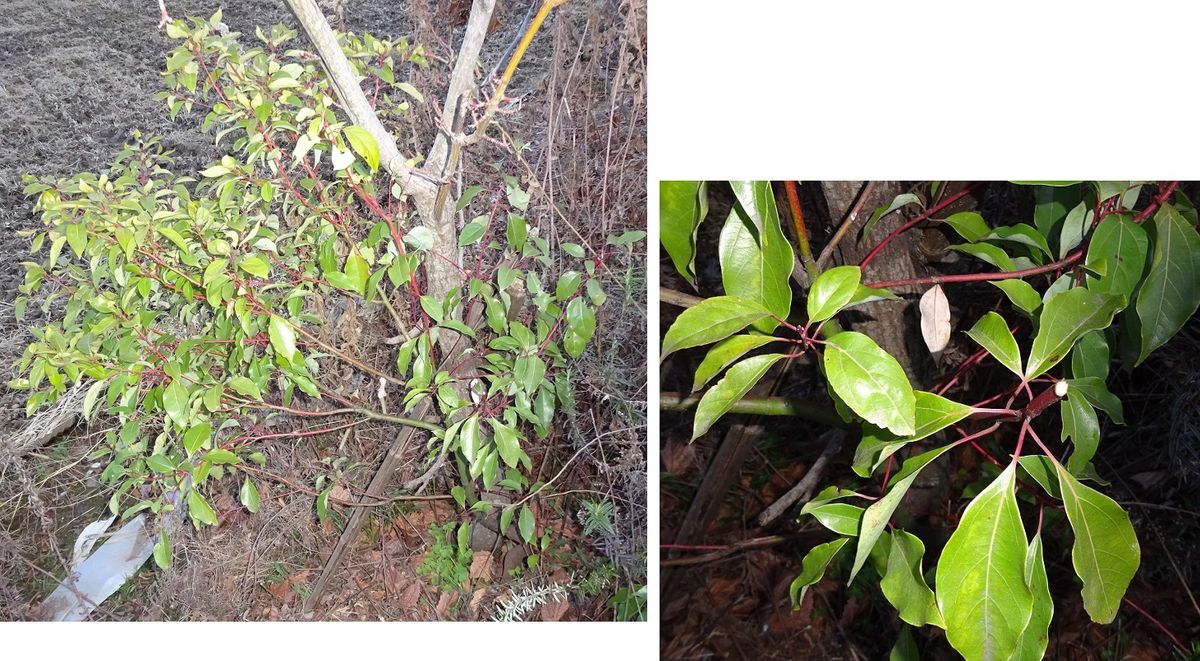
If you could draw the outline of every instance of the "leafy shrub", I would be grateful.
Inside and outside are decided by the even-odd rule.
[[[379,171],[379,146],[368,132],[347,122],[329,81],[313,56],[293,44],[296,32],[275,25],[251,47],[221,28],[219,12],[210,19],[173,22],[167,34],[180,42],[167,59],[162,97],[172,114],[197,110],[225,154],[193,177],[172,173],[170,155],[154,137],[140,137],[120,152],[108,172],[79,174],[59,181],[26,181],[47,229],[33,235],[33,253],[16,305],[18,318],[34,300],[48,313],[54,301],[66,301],[62,317],[35,328],[11,387],[27,390],[29,414],[56,400],[74,383],[89,381],[84,416],[111,415],[117,424],[91,458],[106,461],[100,480],[112,488],[110,509],[126,518],[145,509],[157,515],[172,509],[172,494],[183,494],[195,526],[215,525],[217,516],[206,495],[215,481],[236,474],[244,507],[258,511],[258,480],[269,476],[259,442],[301,433],[266,433],[262,423],[279,416],[313,419],[350,416],[351,421],[303,434],[338,431],[367,418],[432,431],[431,456],[454,456],[469,507],[489,508],[475,498],[475,484],[526,492],[530,439],[549,436],[559,407],[571,397],[565,366],[583,353],[596,328],[595,310],[606,298],[597,276],[610,256],[641,238],[627,234],[598,249],[571,244],[553,247],[525,222],[529,195],[512,179],[466,187],[456,207],[482,211],[458,231],[459,256],[437,253],[431,230],[417,222],[404,184]],[[341,44],[381,118],[399,121],[424,97],[402,78],[410,68],[426,66],[421,47],[364,36],[341,35]],[[394,358],[386,368],[369,364],[322,339],[320,327],[347,305],[383,305],[395,326]],[[435,259],[450,262],[462,275],[462,284],[440,299],[425,293],[422,267]],[[336,375],[346,368],[369,379],[375,403],[352,400],[338,386]],[[327,480],[317,499],[317,514],[327,516],[336,480]],[[154,558],[165,567],[171,550],[164,530]],[[521,532],[533,536],[532,512],[521,509]],[[462,351],[445,349],[454,337]]]
[[[1113,499],[1084,482],[1103,484],[1092,465],[1101,438],[1097,411],[1123,424],[1122,402],[1106,387],[1113,355],[1126,367],[1135,366],[1179,331],[1200,304],[1200,245],[1196,210],[1174,184],[1160,184],[1153,198],[1139,207],[1140,182],[1031,182],[1036,203],[1033,222],[994,227],[975,211],[934,218],[961,195],[938,197],[939,185],[931,187],[928,207],[918,195],[904,195],[870,215],[864,237],[880,217],[912,204],[921,210],[899,230],[881,239],[861,264],[819,270],[807,251],[800,258],[810,271],[803,318],[793,317],[793,249],[784,237],[770,182],[732,182],[736,203],[721,230],[720,261],[725,295],[708,298],[684,311],[664,334],[661,354],[712,344],[696,371],[693,391],[706,389],[695,410],[694,439],[736,406],[771,367],[787,358],[815,355],[839,416],[863,431],[852,465],[859,478],[872,481],[882,472],[881,497],[868,496],[863,485],[830,486],[804,505],[801,516],[812,517],[836,536],[810,550],[790,591],[796,605],[842,554],[852,557],[848,582],[869,565],[879,574],[881,591],[907,625],[941,627],[952,646],[967,658],[1040,658],[1045,653],[1053,607],[1043,555],[1043,527],[1064,521],[1074,533],[1072,557],[1087,614],[1098,623],[1112,622],[1140,562],[1140,548],[1128,515]],[[982,348],[962,365],[963,370],[989,355],[1012,375],[1000,391],[972,406],[944,397],[955,377],[936,393],[914,390],[899,362],[867,335],[842,329],[836,317],[845,309],[894,296],[889,287],[990,281],[1010,305],[1003,315],[987,311],[966,334]],[[983,485],[973,492],[927,583],[924,541],[889,522],[920,472],[958,447],[988,439],[1007,441],[996,433],[1008,423],[1017,427],[1010,459],[985,472]],[[951,247],[999,270],[889,282],[864,282],[864,269],[901,232],[926,220],[958,234],[964,242]],[[662,244],[681,276],[693,282],[697,229],[707,216],[705,182],[664,182],[661,191]],[[1035,420],[1056,406],[1061,419],[1061,441],[1070,440],[1070,454],[1062,462],[1035,431]],[[945,430],[954,430],[954,440],[920,452],[913,448]],[[1019,343],[1020,327],[1032,328],[1032,341]],[[1050,277],[1042,292],[1027,281]],[[767,344],[782,348],[770,353],[754,353]]]

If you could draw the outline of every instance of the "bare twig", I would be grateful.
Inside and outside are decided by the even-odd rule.
[[[875,186],[875,182],[868,181],[864,184],[857,199],[842,222],[835,234],[822,251],[816,261],[815,270],[819,273],[832,256],[833,251],[857,220],[863,205]]]
[[[845,432],[836,428],[825,433],[823,437],[827,439],[825,448],[800,481],[761,513],[757,521],[760,526],[767,527],[799,501],[809,499],[830,460],[841,448]]]
[[[660,287],[660,301],[678,307],[689,308],[699,304],[704,300],[703,298],[669,289],[664,287]]]

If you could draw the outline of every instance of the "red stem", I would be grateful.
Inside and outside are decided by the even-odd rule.
[[[971,193],[976,188],[984,184],[982,182],[977,182],[969,185],[961,191],[950,197],[945,199],[907,222],[886,236],[859,264],[860,268],[864,268],[872,262],[882,251],[887,245],[902,233],[908,230]]]
[[[1075,251],[1060,261],[1045,265],[1013,271],[944,275],[888,281],[865,283],[867,287],[878,288],[890,288],[902,286],[964,282],[996,281],[1021,278],[1053,271],[1070,266],[1079,261],[1084,255],[1083,251]]]

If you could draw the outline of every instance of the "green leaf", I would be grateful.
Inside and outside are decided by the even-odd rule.
[[[246,477],[239,491],[239,498],[241,503],[252,513],[257,513],[260,508],[260,494],[254,482],[248,477]]]
[[[957,528],[941,553],[936,570],[937,601],[945,621],[947,639],[954,648],[967,659],[1006,659],[1013,655],[1032,614],[1032,593],[1024,578],[1028,546],[1015,495],[1016,462],[1009,464],[1005,470],[967,506]]]
[[[147,467],[159,474],[167,474],[175,472],[177,465],[162,454],[155,454],[146,459]]]
[[[664,336],[660,361],[673,352],[683,349],[708,344],[721,340],[755,322],[771,315],[771,312],[758,303],[729,296],[707,298],[700,303],[682,312]]]
[[[928,586],[923,575],[922,560],[924,553],[924,545],[920,539],[908,532],[898,529],[893,531],[886,572],[881,581],[881,588],[886,598],[897,610],[901,619],[908,624],[919,627],[928,624],[945,627],[936,602],[934,593]]]
[[[1018,223],[1014,225],[998,227],[983,238],[983,240],[1000,241],[1019,244],[1036,250],[1044,256],[1049,257],[1052,253],[1044,236],[1034,228],[1024,223]]]
[[[566,300],[575,294],[578,290],[581,282],[582,274],[576,271],[566,271],[560,277],[556,284],[556,299],[561,302]]]
[[[864,425],[862,439],[855,453],[853,468],[862,477],[869,477],[880,464],[897,451],[908,444],[925,438],[952,425],[965,418],[973,411],[972,407],[947,399],[935,394],[918,390],[914,391],[915,399],[915,430],[912,435],[898,436],[886,430],[870,425]]]
[[[188,492],[188,514],[197,526],[204,525],[216,525],[217,521],[215,512],[206,499],[194,488]]]
[[[1062,440],[1072,439],[1074,450],[1068,460],[1068,466],[1073,473],[1079,473],[1094,456],[1098,446],[1100,433],[1098,420],[1095,410],[1087,400],[1078,393],[1073,393],[1068,387],[1068,395],[1061,404],[1062,432]]]
[[[914,434],[915,430],[915,396],[907,377],[898,362],[867,336],[856,332],[840,332],[827,339],[823,358],[826,376],[831,386],[848,406],[867,421],[902,436]]]
[[[229,386],[242,395],[258,401],[262,401],[262,395],[259,388],[256,383],[247,377],[243,376],[237,376],[229,380]]]
[[[266,277],[269,271],[269,265],[261,258],[256,255],[252,255],[243,258],[238,265],[246,272],[261,278]]]
[[[153,556],[156,564],[159,568],[164,570],[169,568],[172,554],[170,541],[167,535],[165,527],[160,529],[160,537],[153,550]]]
[[[1044,489],[1047,494],[1056,499],[1061,499],[1052,459],[1044,455],[1023,455],[1018,460],[1019,465]]]
[[[859,285],[851,298],[842,309],[846,309],[858,305],[881,300],[900,300],[900,297],[889,290],[880,288],[875,288]]]
[[[1053,600],[1049,590],[1040,534],[1036,534],[1030,544],[1026,554],[1025,581],[1032,593],[1032,608],[1030,620],[1018,639],[1017,653],[1013,658],[1022,661],[1040,661],[1044,656],[1048,643],[1048,630],[1054,608]]]
[[[1033,319],[1042,305],[1042,296],[1025,280],[1015,279],[992,281],[990,283],[1003,291],[1012,304],[1029,318]]]
[[[831,561],[850,539],[844,537],[814,547],[806,554],[802,562],[802,571],[790,585],[789,592],[794,609],[798,609],[809,587],[817,583],[823,578],[827,568]]]
[[[949,249],[969,254],[998,268],[1002,271],[1012,271],[1017,270],[1017,266],[1007,252],[996,246],[985,243],[970,243],[949,246]]]
[[[772,311],[776,317],[785,318],[790,314],[792,297],[790,278],[793,265],[793,254],[790,245],[783,236],[770,182],[759,181],[755,182],[730,182],[738,199],[721,232],[718,248],[725,294],[755,301]],[[754,325],[758,331],[769,332],[778,324],[772,319],[764,319]]]
[[[1065,216],[1059,238],[1059,259],[1065,258],[1082,240],[1092,222],[1094,211],[1088,208],[1087,202],[1081,202]]]
[[[1104,261],[1107,265],[1107,271],[1102,277],[1088,274],[1086,278],[1087,288],[1093,292],[1123,296],[1130,300],[1145,270],[1149,241],[1145,230],[1126,216],[1114,214],[1104,219],[1097,227],[1090,241],[1086,262],[1092,264]]]
[[[811,506],[811,501],[802,508],[801,514],[807,514],[811,515],[826,528],[840,535],[851,537],[857,536],[864,512],[864,508],[850,504],[833,502]]]
[[[317,518],[320,523],[324,523],[328,519],[330,510],[328,500],[334,486],[332,483],[322,491],[317,497],[315,501],[315,509]]]
[[[912,633],[912,628],[908,626],[902,625],[900,633],[889,654],[889,661],[920,661],[919,651]]]
[[[510,468],[518,468],[523,453],[518,436],[513,428],[509,427],[494,419],[487,420],[493,428],[494,432],[493,438],[498,451],[501,457]]]
[[[1114,620],[1124,594],[1140,563],[1140,548],[1128,514],[1112,499],[1082,484],[1061,465],[1056,465],[1067,517],[1075,534],[1075,542],[1072,549],[1072,559],[1075,570],[1083,582],[1082,594],[1085,609],[1095,622],[1106,624]]]
[[[1092,331],[1081,336],[1072,351],[1071,360],[1071,374],[1076,377],[1096,377],[1102,379],[1108,378],[1110,357],[1108,343],[1102,331]]]
[[[217,448],[205,454],[202,460],[217,465],[233,464],[240,463],[241,459],[234,453],[228,450]]]
[[[535,519],[533,514],[528,505],[523,505],[518,516],[518,529],[523,539],[528,543],[533,541],[536,531]]]
[[[879,207],[874,210],[866,223],[865,223],[860,236],[860,241],[865,240],[868,234],[874,226],[880,219],[909,204],[915,203],[921,205],[921,200],[917,195],[909,193],[904,193],[896,196],[889,205]]]
[[[563,243],[560,247],[565,252],[570,255],[579,259],[583,259],[586,254],[585,250],[581,245],[573,243]]]
[[[297,352],[295,331],[289,322],[276,315],[271,315],[269,323],[269,335],[271,344],[276,353],[284,358],[290,363]]]
[[[969,243],[976,243],[991,233],[991,229],[979,212],[965,211],[951,215],[942,221],[951,226],[961,237]]]
[[[359,126],[353,125],[343,128],[343,134],[354,151],[365,161],[372,171],[376,171],[379,167],[380,153],[378,144],[373,136],[365,129]]]
[[[486,228],[486,217],[481,216],[466,224],[461,231],[458,240],[458,245],[463,246],[478,242],[484,235]]]
[[[211,438],[212,428],[211,423],[206,422],[193,426],[187,429],[183,436],[183,445],[185,450],[189,456],[195,454]]]
[[[994,312],[987,312],[974,326],[967,334],[1003,365],[1018,376],[1022,376],[1022,369],[1020,352],[1017,342],[1009,329],[1006,321],[998,314]]]
[[[852,300],[860,287],[861,277],[861,269],[857,266],[838,266],[825,271],[819,275],[813,283],[808,295],[807,308],[809,323],[817,323],[827,320],[836,314]]]
[[[1163,205],[1153,218],[1154,238],[1154,251],[1148,273],[1138,294],[1136,310],[1141,332],[1141,346],[1136,364],[1140,364],[1152,352],[1176,334],[1200,306],[1200,236],[1192,225],[1171,205]]]
[[[499,530],[502,534],[506,534],[511,524],[515,511],[515,507],[504,507],[500,515],[499,526]],[[464,502],[465,500],[465,489],[464,491]],[[464,506],[460,502],[460,507]]]
[[[723,340],[716,344],[708,351],[700,365],[696,368],[692,392],[696,392],[705,386],[712,378],[749,351],[778,339],[767,335],[736,335]]]
[[[767,354],[749,358],[731,367],[723,378],[700,399],[695,416],[692,441],[707,432],[709,428],[752,388],[775,363],[784,357],[782,354]]]
[[[443,321],[445,314],[444,310],[440,301],[428,295],[424,295],[420,297],[419,302],[422,309],[434,322],[439,324]]]
[[[466,506],[467,493],[465,488],[456,484],[455,486],[451,488],[451,494],[459,508],[465,508]],[[511,522],[511,508],[505,508],[504,513],[509,514],[509,522]],[[500,530],[504,531],[507,527],[502,520]]]
[[[168,417],[181,428],[187,427],[189,420],[189,392],[179,379],[173,379],[164,391],[162,396],[164,409]]]
[[[863,515],[859,533],[855,559],[850,576],[851,582],[865,563],[899,504],[923,468],[949,449],[951,444],[922,453],[905,461],[900,471],[896,474],[888,493],[868,507]]]
[[[433,248],[436,242],[436,238],[432,231],[427,227],[420,225],[413,228],[403,236],[403,242],[415,251],[428,251]],[[395,260],[398,262],[402,260]]]
[[[182,250],[187,251],[188,247],[186,242],[182,236],[175,230],[169,227],[162,226],[157,228],[157,231],[173,243]]]
[[[1075,207],[1081,200],[1081,187],[1076,185],[1065,187],[1038,186],[1034,188],[1034,225],[1045,237],[1055,236],[1055,229],[1071,209]]]
[[[471,185],[466,188],[456,203],[455,208],[456,212],[461,211],[467,207],[470,203],[479,193],[483,191],[483,187],[479,185]]]
[[[77,257],[82,257],[87,244],[87,233],[86,226],[82,223],[73,223],[66,226],[66,240]]]
[[[107,380],[101,380],[92,384],[86,393],[83,401],[82,412],[85,420],[90,420],[94,411],[99,396],[107,384]]]
[[[1121,400],[1109,391],[1103,379],[1095,377],[1082,377],[1067,380],[1068,388],[1068,394],[1081,394],[1091,405],[1104,411],[1115,423],[1124,424]]]
[[[1044,373],[1064,358],[1078,338],[1089,331],[1103,329],[1110,325],[1114,314],[1124,305],[1121,297],[1093,293],[1084,288],[1074,288],[1052,297],[1046,302],[1040,315],[1040,325],[1038,333],[1034,339],[1024,377],[1029,381]]]
[[[353,285],[353,290],[359,293],[360,295],[365,294],[366,284],[370,276],[370,268],[365,259],[359,253],[353,253],[347,257],[345,265],[345,274],[350,280]]]
[[[521,253],[524,248],[528,232],[526,221],[523,217],[510,213],[509,212],[506,227],[506,237],[510,246],[514,252]]]

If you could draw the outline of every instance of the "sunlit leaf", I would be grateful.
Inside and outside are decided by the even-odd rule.
[[[1140,548],[1128,514],[1112,499],[1082,484],[1061,465],[1056,465],[1065,509],[1071,526],[1075,533],[1075,542],[1072,549],[1073,566],[1083,583],[1082,593],[1085,609],[1094,621],[1106,625],[1114,620],[1124,594],[1140,563]]]
[[[711,343],[721,340],[755,322],[769,316],[771,312],[758,303],[728,296],[709,298],[682,312],[664,336],[660,360],[679,350]]]
[[[861,270],[858,266],[839,266],[824,271],[813,282],[808,295],[807,310],[810,323],[817,323],[827,320],[836,314],[852,300],[860,286]]]
[[[967,334],[1004,366],[1018,376],[1022,376],[1022,363],[1018,345],[1007,324],[1002,317],[994,312],[988,311]]]
[[[751,350],[777,340],[777,338],[767,335],[737,335],[725,339],[716,344],[710,349],[701,363],[696,369],[692,390],[693,393],[704,387],[710,380],[735,361]]]
[[[1046,302],[1040,315],[1040,325],[1038,333],[1034,339],[1025,373],[1026,379],[1032,379],[1044,373],[1064,358],[1076,340],[1086,332],[1105,328],[1111,323],[1113,316],[1124,304],[1121,297],[1093,293],[1084,288],[1074,288],[1053,297]]]
[[[943,619],[937,605],[934,594],[925,581],[922,565],[924,545],[919,538],[903,530],[893,530],[886,572],[881,581],[881,588],[886,598],[897,610],[903,621],[914,626],[929,624],[944,627]]]
[[[912,388],[900,364],[867,336],[856,332],[840,332],[826,340],[823,357],[826,376],[831,386],[851,409],[870,423],[902,436],[914,434],[915,428],[915,397]]]
[[[729,369],[725,376],[701,398],[696,411],[692,436],[692,441],[703,434],[738,401],[758,382],[771,366],[784,357],[782,354],[768,354],[749,358],[738,363]]]
[[[968,505],[956,529],[940,555],[936,573],[937,601],[945,621],[947,638],[952,646],[967,659],[1007,659],[1017,651],[1019,640],[1032,616],[1032,592],[1025,579],[1026,558],[1028,546],[1015,495],[1016,464],[1011,462],[1003,472]]]

